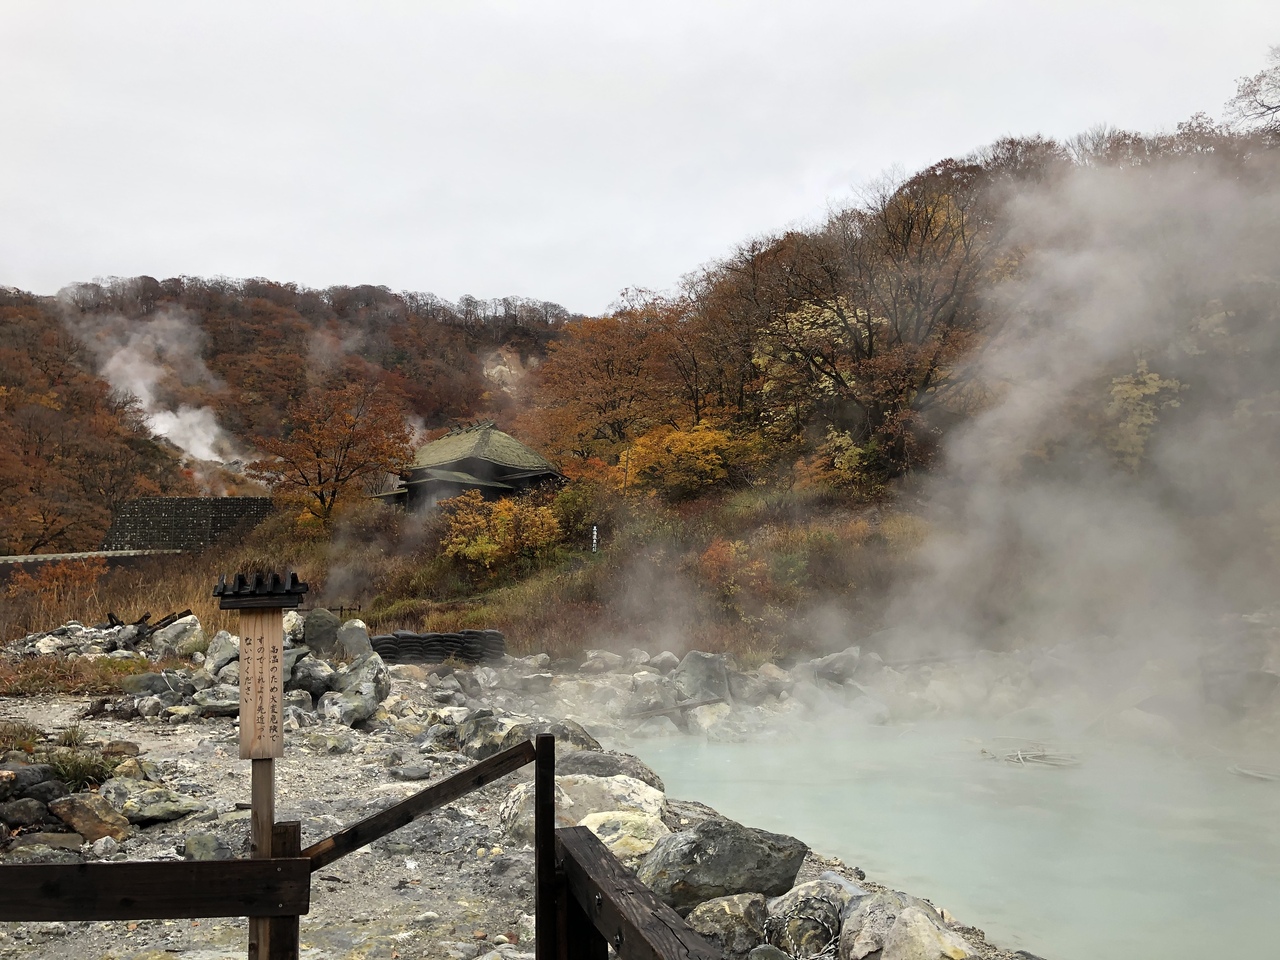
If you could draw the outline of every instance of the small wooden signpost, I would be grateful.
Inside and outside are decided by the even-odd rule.
[[[283,581],[279,575],[255,575],[252,581],[238,573],[229,585],[224,576],[213,589],[222,609],[240,610],[240,758],[251,760],[251,831],[252,857],[268,859],[274,855],[297,856],[300,845],[299,825],[274,823],[274,758],[283,756],[283,687],[284,683],[283,610],[299,606],[309,586],[292,573]],[[248,960],[268,960],[268,956],[287,955],[290,941],[296,956],[298,929],[296,916],[290,921],[265,917],[249,917]]]

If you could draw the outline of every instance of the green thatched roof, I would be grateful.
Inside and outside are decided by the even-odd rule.
[[[558,474],[554,466],[544,458],[509,435],[496,429],[492,423],[484,423],[452,433],[419,448],[410,469],[415,470],[443,467],[470,458],[475,458],[516,470],[531,472],[545,471]]]

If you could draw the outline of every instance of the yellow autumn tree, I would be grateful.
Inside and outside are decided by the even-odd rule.
[[[727,432],[707,425],[699,425],[685,431],[666,424],[650,430],[636,441],[630,449],[629,468],[636,486],[654,491],[665,498],[673,500],[689,499],[730,479],[732,470],[743,458],[742,444]]]
[[[492,571],[513,564],[529,569],[544,561],[561,539],[561,531],[553,510],[524,498],[486,501],[478,491],[473,490],[440,503],[440,507],[446,518],[446,531],[442,540],[443,553],[472,567]]]

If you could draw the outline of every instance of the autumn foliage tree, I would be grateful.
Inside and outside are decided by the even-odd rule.
[[[411,435],[399,402],[374,379],[360,379],[340,386],[316,387],[288,410],[282,438],[258,437],[255,442],[267,456],[251,464],[248,472],[272,485],[279,492],[304,503],[309,513],[327,524],[340,500],[353,494],[365,480],[404,469],[411,455]]]
[[[89,370],[82,344],[67,331],[46,300],[28,294],[0,289],[0,552],[17,554],[97,549],[115,509],[124,499],[144,495],[191,492],[174,458],[153,441],[148,421],[134,398],[117,392]]]

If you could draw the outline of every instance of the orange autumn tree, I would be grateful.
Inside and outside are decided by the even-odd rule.
[[[270,483],[276,491],[303,501],[309,513],[327,524],[338,502],[366,480],[404,469],[411,458],[411,435],[398,399],[387,393],[377,381],[361,380],[336,388],[315,388],[288,410],[282,438],[256,437],[255,443],[267,456],[249,465],[249,474]]]

